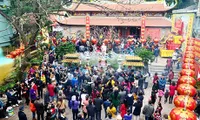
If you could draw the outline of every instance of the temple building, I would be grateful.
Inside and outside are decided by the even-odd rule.
[[[65,36],[70,36],[74,37],[80,32],[85,33],[86,29],[85,24],[86,26],[86,16],[89,16],[90,20],[90,33],[91,37],[102,37],[113,36],[110,34],[115,34],[115,37],[126,38],[131,35],[136,38],[140,38],[141,21],[141,17],[145,15],[145,35],[146,39],[149,35],[152,39],[156,38],[160,39],[166,34],[170,33],[171,29],[171,24],[172,26],[171,20],[165,17],[166,12],[174,8],[167,6],[165,2],[144,2],[137,4],[129,4],[115,3],[109,2],[111,3],[94,4],[96,3],[83,3],[79,5],[74,3],[69,7],[65,7],[66,11],[61,13],[65,14],[64,16],[52,15],[51,18],[58,25],[54,26],[54,31],[62,31]]]

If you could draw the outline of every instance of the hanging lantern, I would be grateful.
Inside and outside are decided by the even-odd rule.
[[[63,41],[61,42],[66,42],[67,41],[66,38],[63,37],[61,40]]]
[[[186,111],[184,108],[178,107],[173,109],[172,109],[169,115],[170,116],[170,120],[197,120],[197,117],[195,113],[191,111],[186,109]]]
[[[25,48],[23,44],[21,47],[20,45],[20,48],[23,52]]]
[[[103,43],[106,44],[108,44],[109,40],[108,39],[104,39]]]
[[[188,95],[192,97],[195,96],[195,95],[197,92],[195,88],[191,85],[187,84],[180,84],[177,88],[177,92],[181,95]]]
[[[181,38],[180,41],[182,43],[185,41],[184,38]]]
[[[92,44],[96,44],[97,42],[97,40],[95,39],[93,39],[91,40]]]
[[[154,43],[157,43],[155,44],[159,43],[159,39],[155,38],[154,41]]]
[[[182,69],[181,72],[182,77],[184,75],[194,77],[195,76],[195,72],[193,70],[187,69]]]
[[[186,58],[184,59],[184,63],[189,63],[194,64],[195,63],[194,59]]]
[[[141,28],[141,32],[145,32],[145,28]]]
[[[76,44],[74,43],[76,43],[76,39],[72,39],[72,43]]]
[[[195,54],[195,52],[191,51],[186,51],[185,54]]]
[[[194,59],[195,57],[195,55],[193,54],[185,54],[185,58],[187,58]]]
[[[86,43],[87,40],[86,39],[82,39],[82,42],[85,43]]]
[[[146,43],[146,39],[141,39],[141,41],[140,39],[141,43],[144,43],[142,44]]]
[[[19,49],[14,50],[16,51],[17,55],[19,55],[23,52],[21,51],[23,50]]]
[[[118,39],[114,40],[114,41],[118,46],[120,44],[120,40]]]
[[[192,77],[188,76],[183,75],[185,76],[181,76],[178,81],[180,85],[181,84],[189,84],[193,86],[197,85],[196,84],[196,80]]]
[[[194,47],[192,46],[187,46],[186,49],[188,51],[194,51]]]
[[[192,111],[196,108],[196,101],[191,97],[183,95],[179,95],[175,97],[174,102],[175,106],[178,107],[182,107],[182,108],[186,107],[186,109],[188,109]]]
[[[188,69],[195,70],[195,68],[194,64],[188,63],[184,63],[182,66],[183,69]]]
[[[10,54],[6,55],[6,58],[12,58],[14,57]]]
[[[191,41],[188,41],[187,44],[189,46],[193,46],[195,43]]]
[[[17,55],[16,51],[13,51],[10,53],[13,57],[14,59]]]
[[[133,42],[133,40],[132,39],[128,39],[127,42],[128,44],[132,44]]]

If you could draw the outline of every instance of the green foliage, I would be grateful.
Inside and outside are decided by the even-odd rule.
[[[144,63],[146,64],[150,61],[153,62],[155,58],[153,54],[154,53],[144,48],[136,48],[135,50],[135,54],[140,57],[141,57]]]
[[[66,54],[71,53],[75,53],[76,52],[75,45],[74,44],[70,42],[65,42],[67,43],[62,43],[58,46],[56,47],[55,51],[57,56],[60,57],[64,56]]]
[[[1,86],[0,88],[0,92],[5,92],[5,90],[10,89],[11,89],[15,86],[15,82],[10,82],[6,84]]]

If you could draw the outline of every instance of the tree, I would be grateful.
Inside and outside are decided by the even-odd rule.
[[[152,51],[150,51],[144,48],[136,48],[135,50],[135,54],[140,57],[141,57],[144,64],[146,68],[145,71],[146,73],[148,70],[148,65],[149,61],[152,62],[153,62],[155,58]]]
[[[74,44],[70,42],[65,42],[67,43],[60,43],[59,46],[57,46],[55,50],[56,54],[59,58],[61,58],[66,54],[71,53],[75,53],[76,52],[75,45]]]

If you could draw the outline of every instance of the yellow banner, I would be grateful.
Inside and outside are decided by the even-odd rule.
[[[183,37],[181,36],[174,36],[174,43],[177,44],[181,44],[180,39]]]

